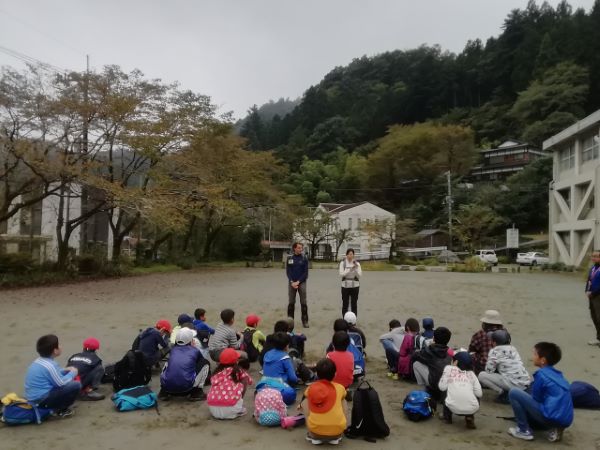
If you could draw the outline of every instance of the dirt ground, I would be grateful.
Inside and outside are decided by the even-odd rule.
[[[416,386],[387,379],[384,355],[377,337],[386,331],[389,319],[433,316],[437,326],[446,326],[453,331],[451,346],[467,346],[471,335],[480,327],[479,319],[484,310],[493,308],[500,311],[518,349],[531,371],[530,355],[533,344],[540,340],[551,340],[561,345],[564,355],[559,367],[570,380],[584,380],[600,386],[599,349],[584,344],[593,337],[593,329],[583,294],[583,280],[578,276],[539,274],[470,274],[415,272],[365,272],[359,303],[359,325],[368,335],[367,377],[380,394],[386,419],[392,430],[391,437],[374,445],[361,441],[344,440],[342,445],[347,448],[395,449],[409,444],[413,448],[473,449],[490,448],[545,448],[550,445],[541,434],[530,444],[507,436],[506,430],[511,423],[496,417],[511,415],[511,407],[494,404],[492,392],[485,391],[481,409],[476,418],[477,430],[467,431],[459,420],[448,426],[437,419],[415,424],[406,420],[401,410],[402,399]],[[263,317],[262,329],[270,332],[275,321],[286,316],[286,281],[281,269],[236,269],[175,273],[54,287],[0,292],[0,307],[3,331],[0,371],[0,393],[21,392],[25,369],[35,357],[35,341],[42,334],[57,333],[64,351],[58,362],[64,364],[70,354],[79,351],[82,340],[89,335],[98,337],[102,344],[100,353],[105,362],[113,362],[124,354],[139,329],[153,324],[159,317],[174,321],[181,312],[192,313],[197,306],[206,308],[209,323],[216,325],[220,309],[231,307],[237,312],[237,326],[241,328],[246,314],[257,313]],[[47,422],[41,426],[0,427],[1,449],[62,449],[183,448],[203,447],[231,449],[311,448],[304,439],[305,429],[284,430],[258,427],[250,414],[234,422],[219,422],[211,419],[205,404],[176,400],[160,403],[160,417],[155,411],[115,412],[111,400],[76,404],[76,413],[72,418]],[[307,350],[310,360],[318,360],[330,338],[333,320],[340,315],[339,283],[334,270],[312,270],[308,290],[311,320]],[[575,424],[567,431],[559,448],[600,449],[600,431],[595,425],[600,412],[576,410]],[[158,391],[159,376],[154,376],[151,385]],[[251,412],[252,398],[250,394],[245,400]],[[251,371],[257,380],[257,368]],[[109,385],[102,387],[108,395]]]

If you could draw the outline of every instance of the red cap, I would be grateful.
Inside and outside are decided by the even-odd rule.
[[[232,365],[238,362],[240,356],[238,352],[232,348],[225,348],[221,353],[219,357],[219,360],[220,364],[225,365]]]
[[[168,320],[162,319],[157,322],[155,327],[160,330],[164,329],[165,330],[169,333],[171,333],[172,329],[171,323]]]
[[[309,409],[311,412],[320,413],[324,413],[330,410],[335,404],[337,397],[337,393],[335,388],[331,382],[324,380],[319,380],[312,384],[307,391],[307,397]]]
[[[260,321],[261,319],[258,315],[252,314],[246,317],[246,325],[250,327],[256,327]]]
[[[89,337],[83,341],[83,349],[86,350],[90,350],[94,351],[99,349],[100,348],[100,344],[99,340],[93,337]]]

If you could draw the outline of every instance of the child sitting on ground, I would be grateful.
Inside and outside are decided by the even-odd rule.
[[[206,311],[201,308],[197,308],[194,313],[195,318],[192,322],[197,332],[201,332],[206,331],[211,335],[215,333],[215,330],[206,323]]]
[[[177,321],[178,325],[174,327],[170,335],[170,343],[173,347],[176,343],[176,338],[177,334],[184,326],[189,325],[193,326],[193,318],[187,314],[184,313],[179,315]]]
[[[323,443],[338,444],[347,425],[347,405],[345,399],[346,392],[344,387],[334,381],[336,373],[336,365],[332,359],[321,359],[316,366],[318,380],[307,388],[298,409],[304,411],[308,431],[306,439],[313,444],[318,445]]]
[[[256,362],[263,348],[266,338],[263,332],[258,329],[258,325],[261,320],[259,316],[253,314],[246,317],[246,327],[243,332],[243,349],[248,355],[249,362]]]
[[[73,410],[69,408],[74,402],[81,389],[81,383],[72,380],[79,374],[75,367],[67,367],[63,370],[54,359],[62,354],[57,335],[44,335],[37,340],[36,349],[39,356],[29,367],[25,376],[25,398],[30,402],[36,404],[41,408],[51,409],[56,416],[63,418],[73,415]]]
[[[533,382],[530,389],[531,394],[516,388],[511,389],[509,393],[509,400],[517,420],[517,427],[511,427],[508,431],[513,437],[525,440],[534,440],[532,429],[550,429],[547,439],[551,442],[556,442],[562,439],[563,431],[573,423],[573,405],[569,382],[564,378],[563,374],[553,367],[561,360],[561,349],[555,343],[541,342],[534,346],[532,362],[535,366],[540,368],[533,376]]]
[[[405,380],[414,380],[414,376],[412,372],[411,361],[413,355],[416,351],[420,351],[425,345],[425,338],[418,334],[420,330],[418,321],[413,318],[409,318],[405,323],[405,332],[402,344],[398,354],[397,365],[398,363],[397,372],[398,373],[391,377],[396,380],[400,377]]]
[[[340,384],[347,389],[354,382],[354,357],[352,353],[347,350],[350,343],[350,338],[345,331],[339,331],[333,334],[332,342],[334,350],[331,352],[327,353],[327,358],[331,360],[335,363],[336,371],[333,381]]]
[[[78,377],[82,387],[79,399],[86,401],[94,401],[103,400],[105,396],[95,391],[99,388],[105,372],[102,361],[96,353],[100,346],[99,341],[93,337],[89,337],[83,341],[83,351],[79,353],[72,355],[67,362],[68,366],[76,368],[78,372]]]
[[[443,420],[447,423],[452,424],[452,413],[465,416],[465,423],[467,428],[472,429],[476,428],[474,419],[474,415],[479,409],[479,400],[482,396],[482,389],[477,377],[472,370],[472,363],[470,355],[467,351],[459,351],[454,355],[452,364],[445,367],[438,387],[443,392],[447,391],[443,412]]]
[[[399,351],[403,342],[405,330],[401,325],[400,320],[394,319],[389,322],[389,332],[382,335],[379,339],[384,349],[388,366],[388,372],[386,376],[397,379],[397,370]]]
[[[349,311],[344,314],[344,319],[348,325],[348,329],[347,331],[356,346],[365,354],[365,351],[367,343],[365,335],[361,329],[356,326],[357,320],[356,313]]]
[[[279,378],[286,383],[293,386],[298,383],[298,380],[294,366],[290,357],[287,351],[289,345],[290,339],[287,333],[277,332],[272,338],[273,349],[269,350],[264,357],[263,373],[265,377]]]
[[[254,403],[255,407],[254,412],[254,416],[259,425],[266,426],[279,426],[283,418],[287,417],[287,407],[283,399],[281,391],[268,386],[269,385],[264,385],[259,390],[257,387]]]
[[[235,312],[230,309],[224,309],[220,315],[222,322],[217,325],[214,335],[211,338],[209,342],[209,352],[211,359],[216,362],[220,362],[220,355],[223,350],[227,348],[231,348],[235,350],[239,350],[243,341],[243,335],[237,332],[233,327],[235,316]],[[247,360],[247,354],[244,352],[239,355],[243,358]]]
[[[355,346],[353,342],[352,337],[350,337],[350,343],[348,346],[347,350],[353,354],[354,360],[354,375],[355,379],[357,379],[364,376],[366,367],[364,356],[362,352]],[[335,320],[333,325],[334,333],[341,331],[348,332],[348,324],[343,318]],[[326,353],[334,351],[334,346],[332,341],[327,348]]]
[[[273,349],[273,338],[275,334],[279,332],[288,333],[289,329],[287,320],[280,320],[275,323],[273,333],[266,336],[266,339],[262,351],[259,356],[258,360],[260,365],[262,366],[264,362],[264,357],[267,352]]]
[[[489,388],[498,394],[497,403],[509,404],[508,397],[508,392],[513,388],[524,390],[528,387],[531,381],[529,374],[525,368],[517,349],[510,344],[511,340],[508,332],[504,329],[491,332],[491,338],[493,346],[489,353],[485,370],[479,374],[479,380],[482,385]]]
[[[161,389],[158,396],[163,400],[168,400],[171,395],[178,396],[189,396],[189,401],[200,401],[205,399],[206,397],[202,389],[209,375],[210,367],[209,363],[202,355],[200,351],[194,344],[194,339],[196,335],[196,331],[185,327],[178,331],[176,338],[176,344],[171,350],[168,362],[166,362],[160,377],[160,381]]]
[[[451,331],[444,327],[440,327],[435,330],[432,344],[415,353],[412,358],[413,364],[413,373],[418,384],[426,387],[431,396],[434,400],[439,401],[441,396],[438,386],[439,381],[446,366],[450,364],[451,358],[448,353],[448,343],[451,337]]]
[[[288,326],[288,333],[290,337],[290,350],[294,349],[297,353],[299,358],[303,359],[305,355],[305,343],[307,338],[303,333],[297,334],[294,331],[295,325],[294,318],[289,317],[287,320]]]
[[[431,318],[423,318],[422,323],[423,330],[421,334],[427,341],[429,341],[433,339],[434,329],[434,320]]]
[[[240,356],[237,351],[231,348],[224,348],[219,355],[219,366],[215,369],[215,373],[211,378],[211,386],[207,398],[207,402],[211,415],[217,419],[234,419],[246,414],[246,409],[243,405],[243,399],[248,385],[252,385],[253,381],[249,374],[238,365]]]
[[[155,328],[148,328],[142,332],[134,342],[132,349],[142,351],[146,365],[150,367],[157,365],[162,358],[167,354],[170,348],[168,339],[172,331],[171,325],[169,321],[162,319],[156,323]]]

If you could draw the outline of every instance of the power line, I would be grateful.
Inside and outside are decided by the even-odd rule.
[[[54,72],[59,74],[63,74],[71,72],[70,70],[56,66],[25,54],[21,52],[16,51],[0,45],[0,52],[18,59],[23,62],[37,66],[48,71]]]

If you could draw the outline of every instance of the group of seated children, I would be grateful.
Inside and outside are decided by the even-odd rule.
[[[399,320],[389,321],[389,332],[379,337],[386,355],[389,370],[388,376],[394,379],[412,380],[425,387],[434,402],[442,402],[444,406],[439,418],[451,424],[453,414],[464,416],[466,428],[475,428],[474,414],[478,411],[483,387],[488,388],[498,394],[496,402],[512,405],[518,424],[507,431],[514,437],[526,440],[533,439],[532,429],[549,429],[548,440],[554,442],[561,440],[564,428],[570,426],[573,420],[573,405],[568,383],[561,373],[553,367],[561,360],[561,349],[554,343],[540,342],[534,348],[532,363],[540,368],[531,378],[517,350],[511,343],[510,334],[503,327],[499,312],[492,310],[487,310],[481,320],[482,328],[473,335],[468,350],[454,350],[448,346],[452,335],[449,329],[443,327],[433,328],[433,320],[429,318],[422,320],[427,333],[419,333],[419,324],[416,319],[408,318],[403,329]]]

